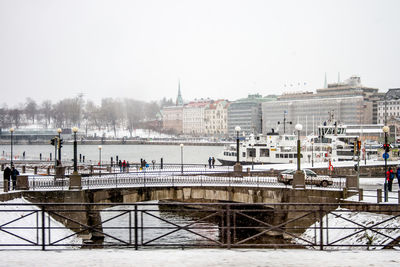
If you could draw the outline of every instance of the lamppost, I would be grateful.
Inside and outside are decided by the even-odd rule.
[[[384,201],[387,202],[388,200],[388,192],[387,175],[387,159],[389,155],[388,155],[386,151],[387,149],[388,143],[388,139],[387,135],[389,131],[389,127],[388,126],[384,126],[382,129],[384,133],[384,146],[385,150],[384,154],[385,166],[385,173],[384,190]]]
[[[184,144],[182,143],[180,144],[181,152],[181,172],[183,175],[183,150]]]
[[[14,128],[10,128],[9,132],[10,130],[11,145],[11,155],[10,162],[11,168],[13,165],[13,136]]]
[[[314,151],[313,147],[314,143],[314,140],[311,141],[312,149],[312,167],[314,167]]]
[[[77,135],[78,129],[77,127],[73,127],[72,130],[74,134],[74,173],[72,173],[76,175],[78,174],[77,167],[77,137],[76,139]]]
[[[101,169],[102,165],[101,160],[101,156],[102,146],[100,145],[98,146],[99,152],[99,176],[101,176]]]
[[[300,171],[301,169],[300,163],[301,159],[301,155],[300,138],[300,131],[302,130],[302,126],[301,124],[297,124],[296,123],[295,128],[298,132],[297,149],[297,171]]]
[[[58,149],[58,159],[61,165],[61,135],[62,129],[60,128],[57,129],[58,135],[59,144]]]
[[[236,125],[235,130],[237,134],[236,142],[237,140],[236,149],[236,154],[237,158],[236,156],[237,160],[236,158],[236,164],[240,164],[239,159],[239,134],[241,129],[240,126],[237,126]]]

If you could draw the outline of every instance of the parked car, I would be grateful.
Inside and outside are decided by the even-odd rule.
[[[309,169],[304,169],[302,170],[305,176],[305,183],[308,185],[315,185],[319,186],[326,187],[333,184],[333,179],[329,176],[318,175],[313,171]],[[293,182],[293,177],[296,170],[290,169],[289,169],[280,173],[278,177],[278,181],[283,183],[286,184],[291,185]]]

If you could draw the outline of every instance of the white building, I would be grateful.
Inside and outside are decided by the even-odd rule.
[[[183,133],[194,136],[199,136],[205,134],[205,108],[209,105],[211,101],[207,99],[208,100],[203,100],[195,101],[191,102],[184,106],[183,111]]]
[[[210,103],[205,109],[205,127],[204,131],[206,135],[212,135],[221,137],[227,135],[227,116],[229,104],[228,100],[218,100]]]

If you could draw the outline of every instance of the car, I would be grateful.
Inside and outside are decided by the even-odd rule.
[[[333,184],[333,179],[329,176],[318,175],[313,171],[309,169],[304,169],[302,170],[305,176],[305,184],[310,185],[314,185],[319,186],[326,187]],[[296,170],[290,169],[283,171],[279,174],[278,179],[278,181],[288,185],[292,185],[293,181],[293,177]]]

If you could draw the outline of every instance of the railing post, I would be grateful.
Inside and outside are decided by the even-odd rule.
[[[134,214],[134,228],[135,226],[134,230],[135,246],[135,250],[138,250],[138,209],[137,205],[135,205]]]
[[[381,203],[382,197],[382,189],[377,189],[377,203]]]
[[[41,217],[42,223],[41,227],[42,241],[42,249],[44,252],[45,248],[45,207],[43,206],[41,206]]]
[[[320,227],[319,231],[320,229],[320,250],[323,250],[323,208],[324,207],[320,206],[319,215]]]
[[[231,216],[230,208],[230,204],[228,204],[226,210],[226,221],[227,237],[227,248],[230,249],[231,249],[231,224],[231,220],[230,216]]]

